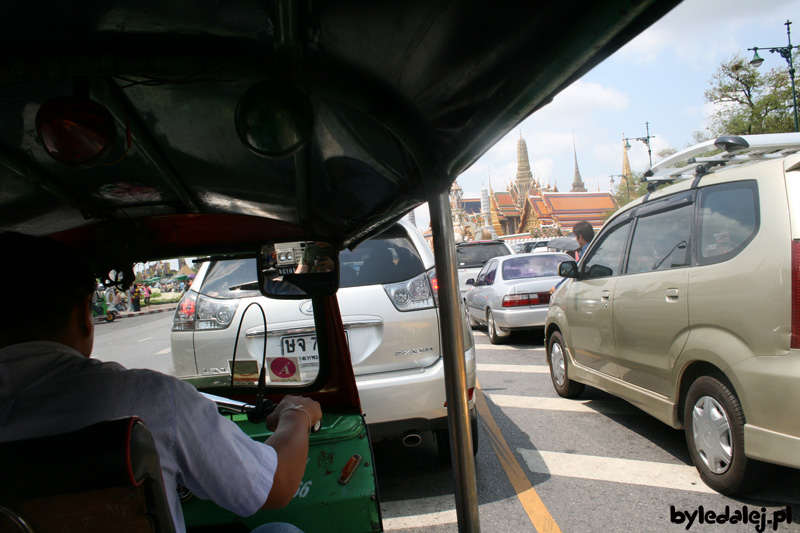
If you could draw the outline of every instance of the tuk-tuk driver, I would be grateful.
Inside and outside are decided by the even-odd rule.
[[[136,415],[143,419],[153,435],[159,455],[166,491],[177,532],[186,531],[176,487],[181,483],[199,497],[210,500],[243,517],[260,510],[284,507],[293,498],[306,468],[309,429],[323,416],[318,402],[299,396],[285,396],[267,420],[267,426],[275,432],[263,443],[255,442],[218,411],[215,403],[202,396],[192,385],[153,370],[127,369],[116,363],[90,359],[93,346],[94,325],[91,306],[97,281],[90,267],[70,248],[54,240],[7,232],[0,234],[0,248],[6,251],[0,265],[0,276],[11,280],[24,273],[31,283],[9,283],[4,297],[16,307],[0,321],[0,441],[11,441],[73,431],[101,421]],[[259,533],[296,532],[300,530],[288,524],[266,524],[256,529]],[[41,316],[41,301],[49,301],[47,316]]]

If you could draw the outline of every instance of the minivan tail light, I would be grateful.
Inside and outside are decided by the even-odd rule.
[[[792,240],[792,284],[791,303],[792,307],[791,349],[800,349],[800,240]]]

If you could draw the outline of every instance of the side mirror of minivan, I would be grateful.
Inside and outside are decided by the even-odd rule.
[[[473,285],[475,284],[475,280],[474,278],[470,278],[466,280],[465,284],[468,285]]]
[[[558,275],[565,278],[577,278],[578,274],[578,266],[576,261],[566,261],[559,264],[558,271]]]
[[[264,296],[277,299],[303,299],[328,296],[335,294],[339,285],[339,270],[338,253],[331,243],[319,241],[295,241],[291,242],[275,242],[262,245],[258,254],[258,280],[259,288]]]

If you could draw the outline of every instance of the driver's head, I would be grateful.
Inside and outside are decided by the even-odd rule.
[[[33,340],[63,340],[65,334],[86,336],[85,324],[75,322],[82,320],[86,311],[91,321],[91,296],[97,286],[97,281],[90,266],[71,248],[50,238],[38,237],[11,232],[0,233],[0,248],[3,252],[3,258],[0,262],[0,277],[3,281],[3,299],[8,307],[0,323],[0,347]],[[70,331],[76,328],[82,331]]]

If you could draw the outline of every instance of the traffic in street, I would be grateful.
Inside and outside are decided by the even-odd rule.
[[[558,397],[551,384],[541,332],[513,334],[506,345],[491,345],[484,328],[474,331],[477,346],[479,439],[476,467],[481,529],[485,531],[593,532],[666,531],[736,532],[765,531],[800,532],[800,470],[777,467],[771,469],[762,488],[744,497],[730,498],[712,491],[701,481],[691,461],[683,432],[671,429],[626,402],[590,387],[575,401]],[[424,434],[420,446],[406,447],[396,438],[374,444],[384,530],[431,533],[458,530],[451,465],[440,464],[432,434]],[[170,373],[171,311],[96,324],[94,358],[116,361],[128,367],[146,367]]]

